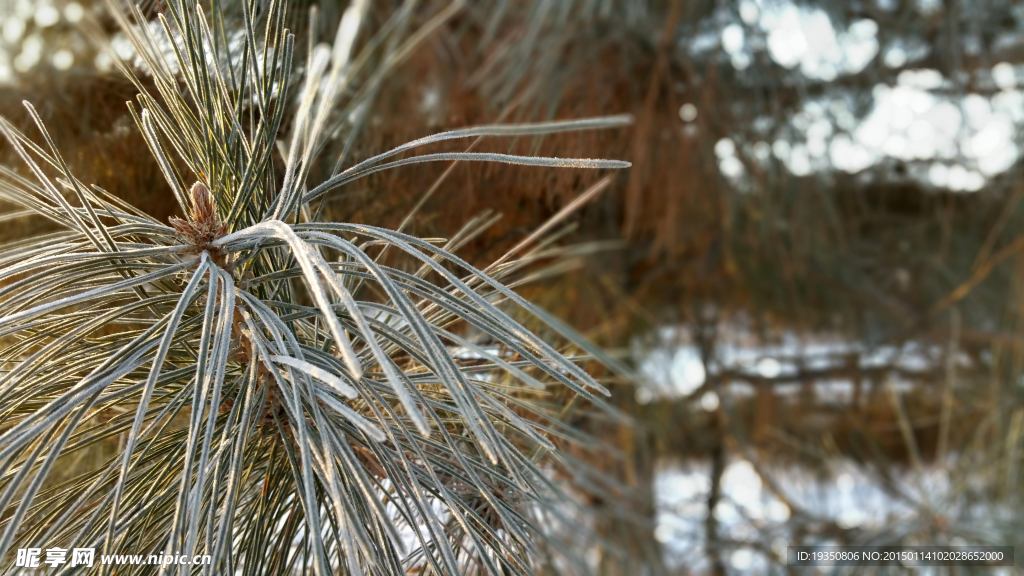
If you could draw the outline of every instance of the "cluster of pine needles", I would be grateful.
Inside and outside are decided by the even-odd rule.
[[[538,135],[624,126],[629,116],[467,128],[428,136],[358,162],[350,155],[383,79],[458,10],[458,2],[415,27],[410,1],[377,27],[368,24],[368,2],[355,0],[344,12],[333,43],[309,42],[303,57],[285,23],[293,16],[282,1],[209,8],[169,0],[155,17],[107,5],[134,49],[134,61],[115,60],[138,93],[129,110],[183,218],[163,222],[95,184],[78,180],[31,103],[24,104],[41,141],[0,119],[0,130],[31,175],[2,167],[0,199],[51,222],[57,230],[0,246],[0,559],[18,547],[94,547],[101,553],[210,555],[209,565],[162,567],[160,573],[249,574],[534,574],[542,565],[584,571],[587,562],[558,540],[587,533],[572,485],[598,491],[603,481],[563,449],[592,442],[564,422],[566,393],[613,417],[624,417],[602,399],[608,391],[583,368],[594,361],[628,372],[565,324],[514,292],[516,275],[538,254],[522,245],[483,271],[453,253],[459,240],[424,239],[381,227],[328,220],[324,201],[338,189],[374,173],[422,162],[494,162],[578,170],[625,168],[626,162],[478,152],[407,154],[425,146],[466,138]],[[114,438],[119,450],[94,468],[56,484],[47,480],[83,451]],[[521,318],[545,327],[540,335],[526,328]]]

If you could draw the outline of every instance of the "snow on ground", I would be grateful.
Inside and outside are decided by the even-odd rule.
[[[886,488],[874,477],[852,462],[836,462],[827,474],[794,467],[766,471],[772,482],[766,483],[750,461],[736,458],[727,465],[721,481],[722,496],[714,511],[722,547],[721,555],[728,568],[738,574],[765,574],[773,563],[776,568],[785,561],[786,548],[794,538],[795,527],[808,524],[806,518],[795,523],[790,503],[821,522],[830,522],[842,529],[857,530],[862,534],[860,544],[883,542],[893,544],[893,534],[910,534],[932,520],[921,513],[922,506],[972,523],[974,534],[994,529],[997,521],[1010,521],[994,510],[979,505],[970,510],[958,497],[945,470],[936,468],[903,473],[896,480],[895,490]],[[655,485],[658,512],[655,536],[663,545],[669,566],[699,574],[707,569],[705,525],[710,487],[710,465],[696,462],[666,466],[658,473]],[[906,545],[955,545],[978,544],[953,535],[946,542],[903,540]],[[800,544],[837,544],[826,540],[803,540]],[[1010,574],[1010,569],[1000,569],[990,574]],[[920,574],[935,573],[920,568]],[[772,488],[781,489],[782,499]],[[906,494],[906,498],[896,495],[895,491]]]

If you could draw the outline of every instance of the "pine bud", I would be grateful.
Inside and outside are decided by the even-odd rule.
[[[207,245],[225,234],[227,230],[227,226],[219,220],[215,203],[211,193],[203,183],[198,181],[189,189],[192,203],[189,214],[191,221],[187,221],[176,217],[170,217],[169,222],[181,236],[191,244],[202,247]]]

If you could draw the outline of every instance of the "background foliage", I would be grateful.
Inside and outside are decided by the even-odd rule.
[[[603,574],[782,570],[777,550],[786,543],[1019,542],[1022,336],[1019,305],[1021,196],[1017,128],[1024,119],[1020,88],[1024,78],[1024,13],[1011,1],[742,2],[497,0],[464,5],[381,83],[350,155],[359,160],[431,132],[497,121],[573,118],[629,112],[637,119],[628,131],[571,133],[501,142],[499,151],[547,156],[625,158],[635,165],[565,222],[573,225],[562,245],[585,243],[597,254],[562,263],[573,273],[540,275],[520,292],[634,363],[646,380],[612,387],[613,402],[642,423],[629,429],[583,411],[570,419],[575,426],[617,447],[585,462],[621,481],[622,495],[590,496],[596,530],[618,546],[592,542],[579,548]],[[23,31],[3,35],[11,45],[4,114],[21,127],[29,123],[15,105],[29,93],[79,176],[143,206],[160,221],[176,211],[122,104],[137,91],[109,72],[71,26],[65,6],[54,4],[61,15],[54,25],[25,11]],[[459,253],[485,267],[597,181],[599,174],[462,163],[452,168],[422,164],[372,175],[325,206],[335,220],[398,228],[435,178],[446,177],[406,226],[418,235],[449,237],[485,213],[502,217],[466,239]],[[330,39],[345,4],[322,3],[316,30]],[[427,23],[447,2],[419,2],[410,22]],[[81,44],[70,67],[54,76],[57,50]],[[45,40],[33,66],[16,65],[32,37]],[[308,40],[303,7],[293,4],[297,47]],[[396,6],[375,3],[369,20],[378,27]],[[338,155],[347,144],[342,140],[325,143],[325,154]],[[752,489],[762,496],[752,503],[736,495]],[[18,238],[32,221],[4,232]],[[850,514],[851,497],[864,513]],[[628,496],[628,510],[612,505]]]

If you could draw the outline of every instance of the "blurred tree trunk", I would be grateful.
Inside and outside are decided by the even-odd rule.
[[[655,429],[646,425],[640,418],[632,427],[623,426],[618,429],[618,445],[624,456],[618,477],[631,488],[631,518],[614,515],[603,516],[603,524],[599,528],[599,533],[618,546],[628,556],[622,556],[607,552],[602,555],[598,573],[602,576],[668,576],[670,572],[665,565],[661,543],[656,539],[657,517],[655,482],[659,438]],[[636,403],[633,385],[620,387],[617,407],[629,414],[641,414],[644,408]],[[621,503],[610,503],[609,510],[621,508]]]

